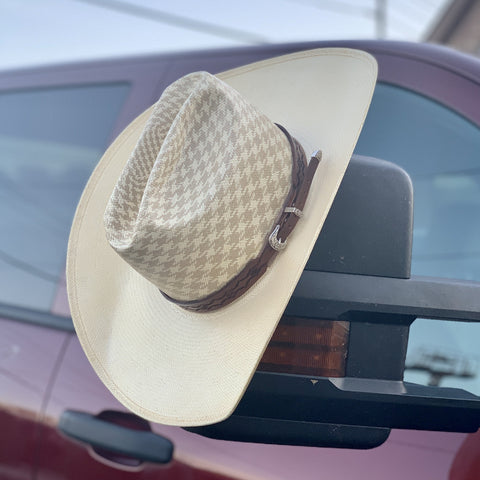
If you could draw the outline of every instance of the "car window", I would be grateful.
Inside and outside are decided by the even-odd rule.
[[[402,166],[411,176],[414,188],[414,228],[412,274],[454,278],[480,281],[480,129],[467,119],[433,100],[414,92],[391,85],[379,83],[377,87],[367,119],[356,149],[357,153],[389,160]],[[478,343],[480,336],[480,324],[475,324],[419,319],[411,326],[405,380],[426,384],[466,388],[476,394],[480,394]]]
[[[57,289],[58,281],[64,270],[68,235],[75,208],[86,181],[105,148],[115,122],[129,89],[128,84],[109,84],[64,88],[52,88],[0,93],[0,303],[45,311],[49,310]]]

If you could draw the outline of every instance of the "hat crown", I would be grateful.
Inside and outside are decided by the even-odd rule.
[[[149,120],[116,185],[105,211],[104,222],[108,240],[113,248],[136,270],[171,298],[188,301],[200,299],[219,290],[241,271],[248,262],[260,254],[281,211],[292,181],[292,155],[288,139],[269,119],[259,112],[232,88],[206,72],[199,72],[182,78],[167,88],[157,103]]]

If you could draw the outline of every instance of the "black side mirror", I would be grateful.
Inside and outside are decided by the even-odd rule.
[[[295,324],[318,328],[324,321],[338,332],[339,321],[346,336],[342,343],[317,346],[313,356],[306,357],[302,348],[313,349],[295,343],[298,333],[282,345],[278,355],[273,350],[283,343],[275,334],[243,398],[232,416],[224,421],[213,425],[187,429],[213,438],[263,443],[354,448],[369,448],[380,445],[387,439],[391,428],[473,432],[480,427],[480,397],[460,389],[432,387],[403,382],[403,377],[410,324],[418,317],[473,322],[480,322],[480,283],[428,277],[410,277],[413,223],[413,190],[408,174],[396,165],[377,159],[353,156],[323,229],[279,326],[295,332]],[[325,352],[338,354],[326,358]]]

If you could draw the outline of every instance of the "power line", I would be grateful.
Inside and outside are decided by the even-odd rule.
[[[46,272],[24,261],[14,257],[2,250],[0,250],[0,260],[1,260],[19,270],[21,270],[29,274],[37,277],[49,282],[54,283],[58,283],[58,277],[48,272]]]
[[[300,3],[304,5],[319,9],[320,10],[325,10],[337,13],[355,16],[359,14],[364,16],[370,18],[374,15],[375,8],[371,7],[367,7],[355,5],[347,2],[332,0],[324,0],[320,3],[315,0],[286,0],[295,3]]]
[[[193,19],[163,11],[146,7],[134,5],[128,2],[117,0],[73,0],[75,1],[130,15],[135,17],[158,22],[227,39],[252,44],[263,44],[270,43],[265,37],[251,32]]]
[[[377,38],[385,38],[387,35],[387,19],[391,20],[388,25],[388,30],[394,30],[405,34],[405,30],[416,35],[421,28],[423,22],[422,18],[430,18],[434,12],[431,11],[438,6],[438,0],[432,3],[425,0],[418,2],[413,5],[409,5],[410,10],[416,7],[420,9],[411,15],[401,15],[398,10],[391,8],[399,4],[385,0],[372,0],[372,6],[354,4],[341,0],[285,0],[290,2],[305,5],[325,11],[330,11],[344,15],[355,16],[361,15],[372,20],[375,26]],[[412,15],[420,23],[411,21]]]

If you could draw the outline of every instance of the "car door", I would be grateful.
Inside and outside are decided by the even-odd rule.
[[[148,66],[129,64],[130,72],[123,67],[92,70],[55,67],[34,71],[4,72],[0,77],[0,383],[0,479],[32,478],[41,436],[39,425],[45,421],[45,410],[57,368],[61,362],[70,337],[71,322],[66,301],[64,272],[66,248],[72,215],[83,187],[99,157],[114,134],[119,122],[126,122],[130,105],[146,106],[151,100],[155,83],[152,79],[161,77],[161,65],[155,65],[155,75],[149,75]]]

